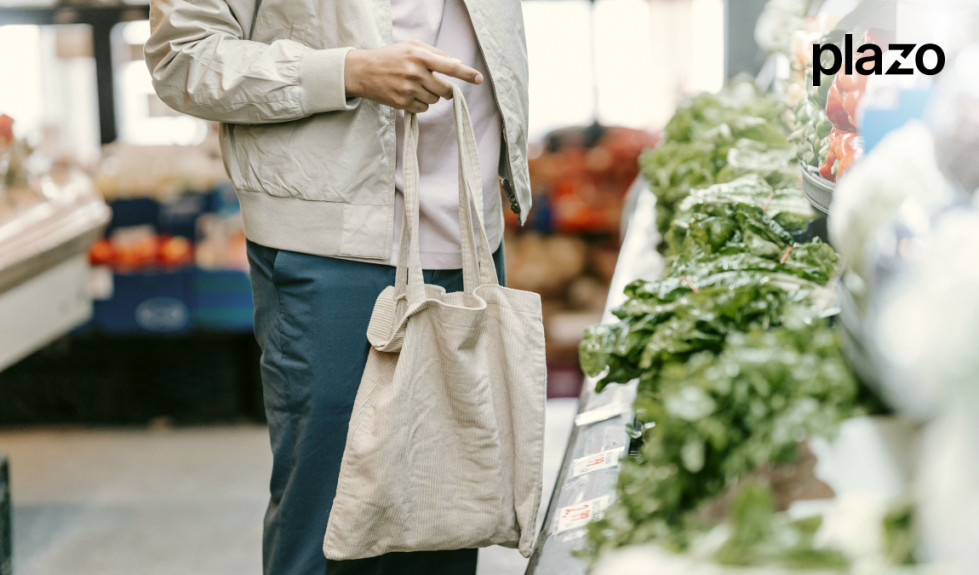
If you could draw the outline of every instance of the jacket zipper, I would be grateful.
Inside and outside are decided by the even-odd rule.
[[[503,148],[502,153],[505,159],[505,170],[503,186],[504,191],[510,203],[511,210],[520,217],[521,212],[521,208],[519,203],[513,190],[514,181],[512,167],[509,152],[509,144],[506,127],[506,123],[502,108],[499,101],[497,92],[488,61],[485,55],[481,41],[474,25],[474,34],[476,38],[478,51],[486,67],[487,79],[489,81],[492,98],[500,117],[501,126],[503,141]],[[472,13],[469,8],[468,1],[463,1],[472,22]]]

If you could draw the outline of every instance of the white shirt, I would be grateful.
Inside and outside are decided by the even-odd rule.
[[[450,79],[461,87],[470,110],[477,142],[483,186],[484,222],[492,252],[496,250],[502,238],[503,222],[498,172],[501,149],[501,125],[498,111],[493,98],[488,75],[468,12],[462,0],[391,0],[394,42],[418,40],[442,50],[449,55],[480,71],[485,79],[478,86],[460,80]],[[451,100],[442,99],[418,116],[419,128],[420,211],[420,245],[422,266],[426,269],[457,269],[461,267],[458,208],[458,153]],[[402,184],[402,162],[404,127],[404,114],[399,110],[397,118],[397,155],[395,227],[391,258],[386,263],[396,265],[403,207]]]

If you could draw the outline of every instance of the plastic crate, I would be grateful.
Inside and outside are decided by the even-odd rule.
[[[209,270],[199,269],[194,273],[193,290],[196,324],[200,329],[242,332],[251,332],[253,325],[253,305],[250,279],[246,272],[238,270]]]
[[[178,196],[169,201],[160,204],[156,229],[161,235],[178,236],[194,240],[196,236],[198,218],[204,213],[208,203],[209,195],[201,193],[189,193]]]
[[[187,332],[193,328],[195,319],[192,287],[194,268],[171,271],[148,271],[129,273],[114,273],[112,295],[108,300],[95,300],[92,327],[111,333],[129,333],[178,334]]]
[[[112,210],[112,218],[106,229],[105,236],[110,238],[117,229],[142,226],[149,226],[157,234],[185,237],[192,240],[196,238],[197,218],[210,209],[215,200],[212,196],[215,192],[207,193],[186,193],[165,202],[160,202],[152,198],[130,198],[113,200],[109,205]]]
[[[111,237],[115,231],[121,228],[148,226],[156,230],[158,226],[160,215],[160,204],[155,199],[149,198],[114,199],[109,205],[112,211],[112,217],[105,231],[105,237]]]
[[[224,216],[228,216],[240,213],[240,204],[233,186],[229,183],[219,184],[207,194],[204,210],[207,213],[212,213]]]

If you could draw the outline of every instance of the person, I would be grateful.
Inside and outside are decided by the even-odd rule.
[[[457,153],[451,103],[451,81],[461,86],[472,115],[482,173],[485,223],[501,282],[504,276],[502,189],[522,225],[531,206],[526,157],[528,95],[526,49],[520,0],[151,0],[151,34],[145,46],[145,58],[158,97],[177,111],[221,123],[220,141],[225,165],[239,197],[247,235],[265,406],[273,456],[269,500],[263,530],[263,568],[265,575],[309,575],[327,573],[475,573],[476,550],[398,553],[363,560],[327,562],[321,548],[336,486],[350,415],[368,352],[366,330],[376,295],[393,283],[402,213],[401,156],[404,112],[419,113],[420,240],[425,281],[456,291],[462,289],[458,220]]]

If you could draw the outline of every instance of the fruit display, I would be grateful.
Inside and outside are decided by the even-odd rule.
[[[147,231],[142,233],[122,235],[112,239],[103,238],[95,242],[90,249],[89,258],[92,265],[107,266],[115,270],[129,272],[148,269],[172,269],[190,265],[194,260],[193,246],[187,238],[156,235]]]
[[[253,313],[244,233],[235,193],[229,186],[219,186],[205,193],[188,192],[159,201],[148,197],[119,198],[111,202],[113,217],[104,236],[93,244],[89,252],[89,262],[101,271],[108,284],[95,303],[93,320],[89,326],[96,330],[111,333],[165,333],[188,332],[194,329],[240,332],[250,330]],[[173,307],[152,315],[146,310],[161,306],[162,301]]]
[[[204,141],[196,146],[136,146],[116,143],[105,147],[94,178],[97,187],[114,212],[104,237],[91,247],[90,262],[108,272],[113,288],[105,290],[106,297],[96,300],[91,328],[106,333],[186,333],[193,330],[243,332],[251,330],[252,306],[244,230],[238,202],[222,163],[215,126],[211,125]]]
[[[570,234],[618,234],[624,197],[638,172],[636,161],[642,151],[655,145],[658,137],[645,131],[622,127],[594,124],[583,128],[574,127],[556,130],[548,134],[528,162],[532,189],[535,196],[535,206],[529,225],[536,230]],[[507,212],[507,223],[512,230],[516,228],[516,217]]]

